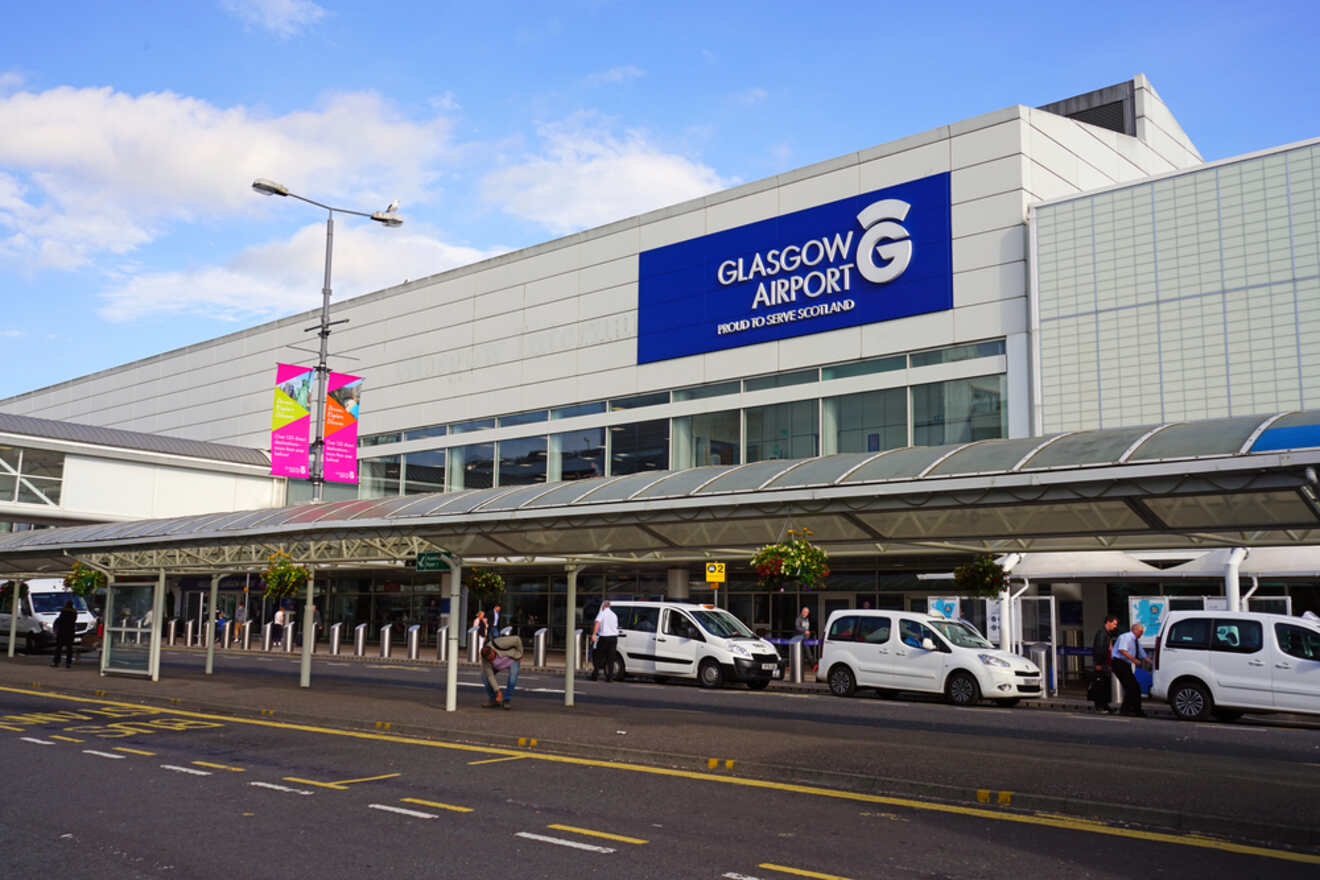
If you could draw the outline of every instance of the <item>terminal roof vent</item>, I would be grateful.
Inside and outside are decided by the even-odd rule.
[[[1135,85],[1133,80],[1111,86],[1041,106],[1039,109],[1092,125],[1130,136],[1136,136]]]

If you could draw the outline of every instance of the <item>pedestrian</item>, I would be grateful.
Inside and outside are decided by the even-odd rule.
[[[217,609],[216,615],[214,636],[217,643],[223,643],[223,635],[227,619],[223,610]]]
[[[1120,714],[1135,717],[1146,717],[1141,705],[1141,692],[1133,670],[1144,662],[1147,656],[1140,644],[1140,639],[1144,632],[1144,625],[1137,623],[1132,625],[1130,631],[1119,636],[1112,649],[1111,658],[1113,672],[1118,677],[1123,689],[1123,698]]]
[[[73,659],[73,650],[77,617],[77,613],[71,600],[66,600],[65,604],[57,616],[53,626],[55,638],[55,654],[52,663],[52,667],[58,667],[62,650],[65,654],[66,668],[70,667]]]
[[[589,678],[594,682],[603,669],[606,683],[613,680],[615,654],[619,632],[618,616],[610,609],[610,602],[605,599],[595,619],[592,636],[593,650],[593,669]]]
[[[272,643],[274,647],[279,647],[282,642],[283,632],[286,615],[282,605],[277,608],[273,618],[272,629]]]
[[[795,622],[796,633],[802,637],[802,652],[804,665],[813,668],[816,664],[816,653],[813,646],[809,644],[812,632],[811,628],[809,607],[803,606],[800,615]]]
[[[476,629],[475,635],[480,644],[488,640],[489,636],[489,622],[483,609],[479,609],[474,618],[470,629]]]
[[[494,604],[490,622],[490,632],[493,637],[501,635],[500,623],[501,619],[501,604]]]
[[[520,668],[520,659],[523,653],[523,645],[520,637],[513,635],[495,637],[484,646],[481,654],[484,679],[483,683],[488,697],[487,703],[483,704],[483,708],[511,709],[511,698],[515,688]],[[501,694],[496,674],[507,669],[507,686]]]
[[[1095,635],[1092,648],[1093,672],[1088,691],[1088,696],[1097,712],[1113,713],[1114,709],[1110,705],[1111,694],[1112,658],[1115,631],[1118,625],[1118,618],[1111,614],[1106,616],[1102,625]]]

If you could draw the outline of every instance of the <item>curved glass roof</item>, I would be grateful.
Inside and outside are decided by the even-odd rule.
[[[260,534],[289,535],[371,528],[433,526],[479,519],[493,536],[504,520],[520,519],[519,529],[530,537],[536,517],[583,516],[606,510],[609,516],[654,512],[678,502],[690,512],[694,498],[718,507],[757,500],[757,492],[807,500],[852,499],[849,503],[938,491],[940,481],[958,479],[957,488],[1040,487],[1047,471],[1051,485],[1065,485],[1074,473],[1076,485],[1109,478],[1105,469],[1141,467],[1144,475],[1221,474],[1224,463],[1192,467],[1184,462],[1247,457],[1287,450],[1313,450],[1286,458],[1287,466],[1320,464],[1320,410],[1141,427],[1074,432],[1046,437],[1017,438],[725,466],[706,466],[677,471],[649,471],[608,478],[387,498],[352,500],[290,507],[27,531],[0,536],[0,557],[32,548],[108,546],[115,543],[168,545],[184,542],[230,542]],[[1172,529],[1221,522],[1231,514],[1244,522],[1320,521],[1313,493],[1270,487],[1274,495],[1260,495],[1257,506],[1228,503],[1208,489],[1195,501],[1150,498],[1147,506]],[[870,528],[876,536],[900,534],[907,526],[894,519],[911,513],[857,513],[842,534]],[[931,535],[971,531],[975,524],[945,512],[941,521],[924,526]],[[1138,523],[1132,511],[1118,500],[1104,502],[1112,523]],[[1057,515],[1040,513],[1030,528],[1056,528],[1068,518],[1056,510]],[[1074,532],[1090,529],[1086,519],[1100,509],[1094,505],[1076,516]],[[728,524],[701,523],[711,542]],[[544,534],[534,539],[550,546],[569,537]],[[1027,521],[1019,517],[1013,528],[1027,530]],[[594,529],[616,528],[604,520]],[[655,530],[645,540],[657,541]]]

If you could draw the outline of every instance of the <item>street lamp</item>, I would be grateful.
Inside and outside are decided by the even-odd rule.
[[[383,211],[368,213],[333,207],[291,192],[286,186],[264,178],[258,178],[251,183],[254,190],[264,195],[290,197],[327,210],[325,260],[323,294],[320,324],[306,330],[318,330],[320,339],[318,362],[316,368],[318,377],[317,414],[315,418],[316,436],[312,447],[313,457],[310,471],[314,502],[322,501],[323,494],[323,463],[325,404],[328,374],[327,357],[328,340],[331,326],[345,321],[330,322],[331,274],[333,238],[333,216],[335,212],[365,217],[391,227],[401,226],[404,220],[396,213],[398,201],[394,201]]]

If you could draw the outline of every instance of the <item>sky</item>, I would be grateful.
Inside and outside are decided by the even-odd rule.
[[[0,44],[0,399],[320,306],[326,212],[305,203],[254,193],[251,180],[266,177],[318,202],[371,213],[398,199],[401,228],[336,214],[333,284],[335,299],[355,296],[1017,104],[1040,105],[1146,74],[1208,162],[1320,136],[1320,17],[1309,2],[1097,4],[774,2],[644,3],[566,0],[550,3],[348,2],[301,0],[208,0],[10,4]]]

